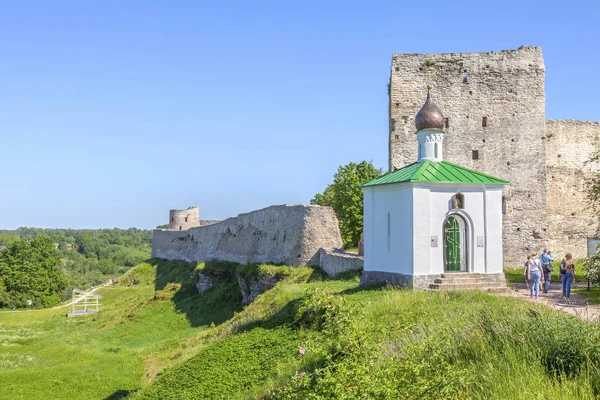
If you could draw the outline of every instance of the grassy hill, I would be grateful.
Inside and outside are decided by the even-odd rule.
[[[21,399],[122,399],[288,399],[505,398],[592,399],[600,393],[600,332],[597,327],[536,304],[474,292],[431,293],[358,287],[358,276],[350,274],[331,280],[311,268],[268,267],[250,269],[250,273],[285,273],[288,278],[244,308],[231,268],[243,268],[215,263],[196,265],[180,262],[150,261],[131,270],[118,284],[101,290],[103,309],[98,315],[66,319],[66,309],[23,313],[0,313],[0,398]],[[201,296],[195,291],[196,278],[189,273],[199,267],[219,276],[219,285]]]
[[[239,300],[217,293],[199,298],[190,273],[196,266],[187,263],[150,261],[139,265],[121,278],[119,283],[97,291],[101,296],[102,311],[95,315],[66,319],[68,308],[27,312],[0,312],[0,399],[74,399],[78,398],[103,399],[115,394],[124,394],[140,388],[144,381],[153,377],[162,367],[176,362],[194,348],[195,341],[188,345],[188,341],[212,323],[218,324],[232,317],[241,307]]]

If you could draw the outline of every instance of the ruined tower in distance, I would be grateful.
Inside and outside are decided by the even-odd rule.
[[[185,210],[179,210],[171,209],[169,215],[169,229],[174,230],[187,230],[187,229],[200,226],[200,216],[198,207],[190,207]]]
[[[600,123],[573,121],[545,121],[545,67],[541,48],[524,46],[519,49],[485,53],[397,54],[392,56],[389,92],[389,169],[392,171],[416,160],[414,117],[421,106],[427,79],[434,89],[434,101],[444,111],[446,136],[443,153],[450,155],[449,161],[510,181],[511,185],[504,190],[503,203],[503,240],[504,262],[506,266],[521,266],[527,253],[550,246],[558,258],[568,251],[578,258],[586,256],[589,238],[598,238],[598,220],[588,207],[585,197],[585,180],[597,166],[583,164],[594,149],[594,138],[600,135]],[[560,151],[572,153],[561,158]]]

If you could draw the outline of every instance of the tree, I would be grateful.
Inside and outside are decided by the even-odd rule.
[[[62,293],[68,283],[61,268],[62,264],[59,255],[52,240],[48,237],[40,236],[32,240],[23,240],[14,242],[0,253],[0,307],[24,307],[28,305],[28,301],[32,300],[32,305],[36,307],[46,307],[55,305],[60,301]]]
[[[363,229],[363,197],[362,190],[357,186],[378,177],[382,174],[382,170],[374,167],[372,162],[363,161],[357,164],[352,162],[344,166],[340,166],[335,174],[333,183],[327,186],[323,193],[316,194],[309,203],[324,206],[328,206],[332,207],[338,219],[342,239],[345,247],[352,247],[357,246],[359,240]]]

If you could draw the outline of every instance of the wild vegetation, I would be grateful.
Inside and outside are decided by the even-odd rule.
[[[22,275],[23,280],[27,276],[28,286],[35,287],[35,275],[46,269],[49,262],[55,262],[58,257],[60,267],[58,270],[62,277],[57,287],[61,288],[58,296],[53,292],[51,301],[40,301],[40,297],[33,297],[25,292],[18,294],[19,288],[14,287],[8,301],[2,301],[6,296],[6,290],[1,283],[7,279],[7,273],[13,275],[24,268],[19,262],[18,258],[11,257],[5,260],[4,269],[0,269],[0,307],[20,307],[31,306],[26,303],[27,299],[33,300],[31,307],[47,307],[70,297],[73,288],[84,289],[125,273],[129,269],[150,257],[152,232],[133,228],[124,230],[119,229],[86,230],[60,229],[20,228],[14,231],[0,231],[0,257],[8,252],[28,253],[27,249],[31,248],[31,244],[43,238],[48,239],[47,244],[57,248],[55,253],[48,249],[45,253],[52,259],[44,260],[38,258],[36,263],[30,262],[28,266],[29,275]]]
[[[67,280],[61,269],[61,263],[58,252],[50,239],[46,237],[39,237],[29,241],[12,241],[7,248],[0,252],[0,308],[26,307],[30,305],[34,307],[47,307],[56,305],[60,302],[63,292],[67,285]]]
[[[414,292],[388,288],[358,288],[358,276],[351,272],[334,279],[325,278],[318,269],[269,266],[238,266],[227,263],[194,264],[152,260],[129,271],[118,283],[98,291],[103,296],[101,313],[85,317],[65,319],[66,310],[0,313],[0,398],[179,399],[233,399],[484,398],[488,399],[563,398],[593,399],[600,393],[600,340],[598,327],[537,304],[475,292]],[[281,274],[288,277],[274,288],[258,297],[255,302],[243,308],[234,272],[250,274]],[[211,274],[220,273],[219,284],[201,296],[196,291],[195,269],[211,269]]]
[[[175,398],[241,398],[280,399],[447,398],[524,399],[542,395],[546,398],[595,398],[598,394],[600,379],[598,372],[600,349],[598,329],[560,313],[513,299],[496,297],[476,292],[417,293],[392,289],[348,289],[340,292],[310,282],[304,288],[302,296],[247,326],[237,328],[234,335],[216,341],[183,363],[163,373],[146,389],[134,397],[144,399]],[[260,367],[255,349],[262,347],[264,336],[270,345],[266,353],[267,366]],[[259,368],[262,375],[250,370],[255,379],[245,381],[248,365]]]
[[[352,162],[344,166],[340,166],[334,176],[333,183],[327,186],[323,193],[317,193],[309,203],[324,206],[328,206],[332,207],[338,219],[342,239],[345,247],[357,247],[363,229],[363,197],[362,190],[357,186],[378,177],[382,174],[382,170],[378,169],[373,166],[372,162],[363,161],[357,164]]]

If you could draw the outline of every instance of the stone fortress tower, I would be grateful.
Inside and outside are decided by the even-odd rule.
[[[595,148],[594,140],[600,136],[600,123],[567,120],[545,121],[544,61],[541,48],[524,46],[519,49],[485,53],[416,54],[397,54],[392,56],[389,92],[389,170],[393,171],[417,160],[417,151],[414,145],[414,118],[421,106],[427,78],[435,91],[435,102],[444,111],[446,137],[442,148],[449,161],[510,181],[511,185],[505,188],[502,199],[504,264],[509,267],[521,266],[529,252],[549,247],[557,258],[570,251],[577,258],[586,257],[588,250],[588,240],[600,237],[598,219],[587,204],[585,191],[587,179],[598,169],[598,165],[584,164]]]
[[[174,230],[187,230],[187,229],[200,226],[200,217],[199,208],[196,206],[192,206],[185,210],[179,210],[171,209],[169,215],[169,229]]]

